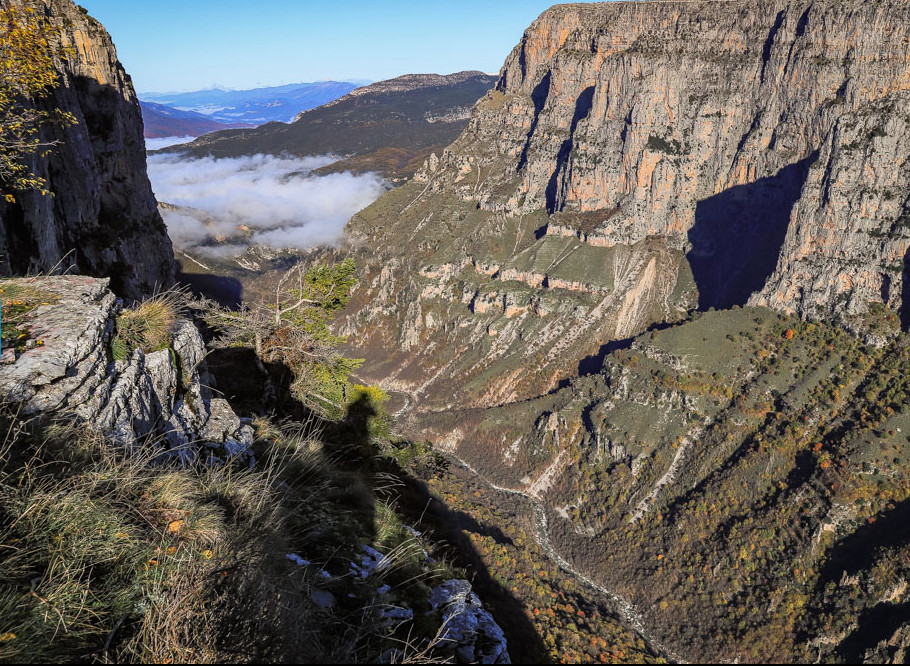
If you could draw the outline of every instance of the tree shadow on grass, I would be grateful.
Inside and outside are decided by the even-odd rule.
[[[810,610],[820,616],[832,610],[824,608],[826,604],[835,603],[840,596],[849,593],[840,589],[835,597],[826,592],[828,585],[842,580],[844,576],[852,576],[873,570],[889,549],[906,547],[910,542],[910,500],[905,500],[876,518],[874,522],[866,522],[849,535],[834,544],[829,550],[821,570],[812,596],[820,606]],[[863,660],[865,651],[890,638],[899,627],[910,621],[910,603],[879,602],[856,615],[856,626],[837,646],[836,653],[848,663],[858,663]]]

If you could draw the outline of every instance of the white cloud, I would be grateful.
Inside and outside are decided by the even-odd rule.
[[[236,246],[240,237],[252,233],[251,242],[278,248],[305,248],[336,243],[340,240],[344,226],[353,214],[370,204],[389,188],[378,174],[355,175],[348,172],[318,176],[311,171],[333,162],[335,158],[328,156],[297,158],[260,155],[219,159],[210,158],[192,159],[174,155],[151,155],[148,160],[149,175],[158,201],[203,210],[208,216],[204,221],[177,211],[164,211],[163,215],[173,241],[178,248],[198,250],[223,256],[225,249],[205,248],[216,238],[226,239]],[[239,229],[243,225],[251,230]]]
[[[190,136],[185,136],[181,137],[173,136],[174,137],[154,138],[146,138],[145,141],[147,151],[159,150],[171,146],[186,143],[193,141],[196,137]]]

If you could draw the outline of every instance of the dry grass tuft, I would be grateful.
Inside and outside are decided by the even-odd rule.
[[[237,465],[179,467],[162,462],[155,442],[133,450],[116,449],[84,426],[60,421],[29,420],[0,406],[0,661],[61,662],[222,663],[247,662],[338,663],[371,662],[406,639],[410,647],[400,653],[419,660],[435,626],[422,640],[410,639],[418,623],[429,624],[428,586],[454,576],[450,566],[430,560],[413,532],[401,524],[391,500],[376,499],[381,485],[388,494],[391,481],[339,465],[329,453],[330,434],[321,432],[319,422],[281,426],[261,419],[255,469]],[[363,558],[362,544],[371,544],[383,555],[382,565],[367,575],[353,575],[350,564]],[[392,627],[382,621],[381,609],[392,606],[414,609],[415,623]]]
[[[192,662],[319,660],[318,642],[306,637],[308,626],[319,635],[328,635],[325,613],[310,601],[311,580],[285,557],[302,546],[293,542],[294,531],[319,518],[318,488],[303,498],[294,493],[287,472],[308,471],[310,483],[318,472],[309,449],[292,442],[273,452],[270,462],[258,471],[229,466],[188,469],[171,468],[154,459],[155,447],[132,453],[116,450],[82,426],[25,420],[11,412],[0,413],[0,637],[0,661],[43,661]],[[295,514],[304,505],[310,511]]]
[[[186,301],[186,294],[180,290],[171,290],[159,294],[130,309],[125,310],[117,317],[115,334],[111,343],[111,349],[115,360],[126,360],[137,348],[148,353],[168,348],[172,344],[173,329]]]

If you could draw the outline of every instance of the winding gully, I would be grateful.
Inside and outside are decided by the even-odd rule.
[[[536,540],[549,558],[561,569],[607,599],[611,608],[637,633],[655,653],[673,663],[685,664],[689,663],[682,659],[659,641],[645,628],[642,616],[638,609],[626,599],[597,583],[575,568],[553,548],[548,535],[548,520],[544,506],[539,500],[521,490],[499,486],[489,481],[468,463],[452,453],[446,453],[446,455],[486,485],[496,491],[519,496],[530,502],[535,514]]]
[[[521,497],[530,502],[534,512],[536,530],[535,539],[549,558],[561,569],[607,600],[608,604],[625,623],[642,638],[649,648],[669,662],[682,664],[689,664],[659,641],[646,629],[641,612],[628,600],[599,584],[578,570],[555,550],[550,541],[548,531],[548,520],[545,508],[541,501],[524,491],[495,485],[468,463],[453,453],[447,452],[445,455],[474,476],[485,485],[496,491]],[[393,415],[393,419],[403,419],[413,406],[417,399],[412,393],[398,389],[383,389],[388,393],[396,393],[404,398],[404,406]]]

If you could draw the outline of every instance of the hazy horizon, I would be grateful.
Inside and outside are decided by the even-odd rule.
[[[365,0],[338,0],[332,4],[311,0],[272,0],[254,5],[236,0],[198,0],[189,4],[178,0],[80,0],[80,4],[107,28],[117,48],[119,58],[132,78],[135,89],[150,93],[174,93],[213,89],[242,90],[318,81],[380,81],[411,73],[447,74],[468,70],[496,73],[525,30],[543,11],[556,4],[547,0],[500,0],[494,3],[470,0],[453,3],[432,3],[403,0],[376,2]]]
[[[348,79],[344,80],[328,79],[321,79],[310,81],[292,81],[271,86],[257,86],[250,88],[244,87],[212,86],[182,90],[137,90],[137,94],[140,98],[150,95],[162,96],[169,95],[180,95],[193,92],[206,92],[210,91],[231,92],[241,92],[262,89],[280,88],[291,86],[304,86],[322,83],[348,83],[362,87],[376,82],[376,81],[365,79]]]

